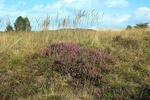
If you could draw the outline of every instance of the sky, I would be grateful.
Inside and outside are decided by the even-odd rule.
[[[99,13],[100,17],[100,19],[99,23],[101,23],[100,26],[90,26],[94,28],[98,27],[112,29],[120,29],[124,28],[128,25],[134,25],[138,23],[141,23],[150,22],[150,0],[0,0],[0,21],[8,18],[13,21],[19,16],[28,16],[29,18],[40,17],[38,16],[43,17],[47,15],[54,16],[56,16],[59,11],[61,17],[68,16],[72,16],[74,11],[74,9],[79,10],[83,10],[90,11],[94,9],[95,11]]]

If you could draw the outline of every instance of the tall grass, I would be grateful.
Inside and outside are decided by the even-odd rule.
[[[34,31],[42,31],[58,29],[73,28],[84,28],[97,27],[100,23],[100,19],[101,21],[100,15],[97,11],[93,10],[89,11],[81,10],[74,10],[73,14],[72,15],[64,16],[63,13],[57,13],[56,15],[52,15],[52,16],[47,14],[44,18],[44,16],[30,17],[29,17],[33,32]],[[9,17],[7,18],[0,18],[0,29],[1,31],[5,31],[6,26],[8,23],[8,21],[10,25],[13,25],[15,19],[13,19],[11,18],[11,21]],[[11,22],[13,23],[10,23]]]

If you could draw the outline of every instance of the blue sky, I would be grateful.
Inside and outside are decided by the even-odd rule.
[[[60,14],[60,16],[69,16],[73,15],[73,12],[75,8],[78,10],[90,10],[95,9],[95,11],[99,12],[100,15],[104,14],[103,18],[101,18],[101,23],[99,27],[115,29],[125,28],[127,24],[128,25],[134,25],[137,23],[139,23],[150,22],[150,0],[0,0],[0,19],[5,19],[9,17],[11,21],[12,20],[14,20],[18,17],[16,16],[29,16],[30,18],[33,17],[43,17],[47,15],[54,16],[59,12]],[[97,26],[92,26],[93,28]]]

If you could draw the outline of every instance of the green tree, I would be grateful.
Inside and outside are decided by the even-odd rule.
[[[150,23],[139,23],[141,24],[136,24],[136,26],[133,26],[138,29],[148,28],[150,26],[148,24]]]
[[[14,24],[15,30],[16,31],[25,31],[25,22],[23,17],[21,16],[19,16],[16,20]]]
[[[27,17],[23,18],[22,16],[19,16],[16,20],[14,24],[15,28],[15,31],[31,31],[31,28],[29,19]]]
[[[11,25],[7,25],[6,30],[4,31],[9,32],[13,32],[14,31],[12,26]]]
[[[131,30],[132,28],[131,24],[130,26],[129,24],[126,28],[126,30]]]
[[[9,18],[7,24],[5,31],[6,32],[13,32],[14,31],[12,26],[11,25]]]
[[[25,17],[24,19],[25,23],[25,30],[27,31],[31,31],[31,27],[30,22],[28,18],[29,17]]]

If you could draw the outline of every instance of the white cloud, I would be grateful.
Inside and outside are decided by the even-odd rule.
[[[120,14],[116,15],[110,14],[105,14],[101,22],[101,27],[103,28],[107,28],[105,29],[109,28],[118,29],[126,27],[126,24],[130,21],[131,15],[129,14]]]
[[[19,5],[24,6],[25,6],[25,2],[19,1],[17,4],[9,6],[10,7],[6,7],[4,4],[4,0],[1,0],[0,3],[0,17],[4,17],[8,16],[6,17],[19,16],[21,13],[21,15],[25,15],[25,11],[18,10],[18,6],[21,6]]]
[[[105,1],[104,2],[105,6],[110,7],[110,8],[113,7],[127,7],[129,4],[127,0],[107,0]]]
[[[149,20],[150,20],[150,8],[145,7],[142,7],[138,8],[135,12],[135,18],[138,20],[146,20],[144,21]]]
[[[128,21],[130,17],[130,15],[124,15],[120,17],[119,17],[117,21],[119,23],[123,23]],[[117,18],[116,17],[116,19],[117,19]]]
[[[116,24],[121,24],[126,22],[129,21],[130,17],[130,15],[128,14],[123,14],[121,15],[105,15],[104,18],[104,22]]]
[[[51,13],[49,14],[53,15],[55,12],[55,16],[57,12],[62,13],[64,14],[62,15],[68,14],[72,14],[74,9],[74,8],[78,10],[80,9],[81,10],[87,10],[98,9],[96,8],[101,9],[102,5],[104,5],[103,3],[105,2],[109,8],[110,7],[126,5],[128,4],[127,1],[123,0],[106,0],[106,2],[103,0],[60,0],[56,2],[53,4],[47,4],[46,6],[44,5],[37,5],[32,8],[31,8],[24,10],[20,11],[22,10],[20,10],[18,5],[20,5],[25,6],[26,4],[26,3],[22,1],[18,2],[18,4],[12,7],[4,7],[3,3],[1,3],[5,0],[0,0],[0,16],[7,16],[5,15],[9,16],[9,15],[11,16],[26,15],[26,14],[31,15],[35,15],[37,16],[45,14],[44,15]]]
[[[70,3],[75,1],[77,0],[63,0],[66,2]]]
[[[4,8],[4,0],[1,0],[0,3],[0,9]]]
[[[17,8],[15,7],[17,6],[13,5],[8,8],[7,9],[4,5],[0,7],[0,17],[11,16],[18,14],[19,14],[18,11],[14,10]]]
[[[100,6],[101,4],[100,0],[59,0],[58,2],[54,3],[55,4],[51,7],[62,8],[73,9],[71,8],[75,9],[73,8],[80,9],[93,9]]]

